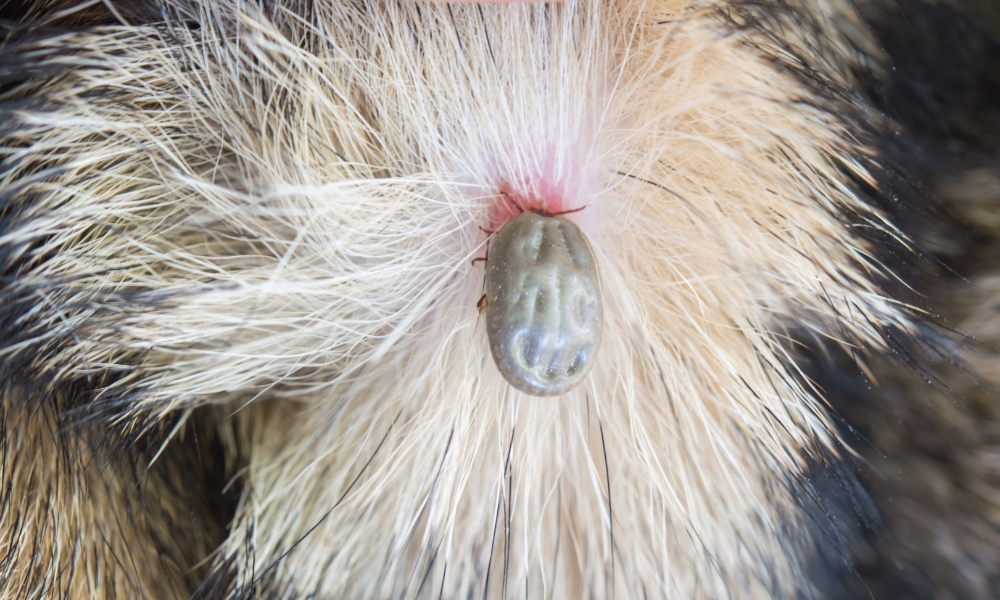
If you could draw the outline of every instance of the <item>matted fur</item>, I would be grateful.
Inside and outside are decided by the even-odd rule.
[[[865,194],[879,193],[866,132],[885,126],[852,90],[856,71],[878,67],[879,53],[847,1],[755,6],[685,0],[474,6],[373,2],[170,2],[113,11],[107,24],[46,29],[44,20],[14,30],[5,57],[21,75],[4,91],[2,258],[5,268],[3,348],[7,445],[23,436],[38,453],[66,451],[86,467],[26,462],[32,450],[16,448],[3,457],[14,506],[0,523],[7,556],[2,597],[186,597],[198,587],[160,583],[206,576],[199,592],[227,597],[618,597],[745,598],[813,593],[800,556],[811,551],[796,489],[809,457],[838,452],[830,416],[798,365],[790,332],[849,350],[887,350],[884,339],[913,330],[911,309],[883,294],[875,236],[906,250],[908,243]],[[471,265],[506,205],[500,190],[566,209],[592,240],[604,285],[606,320],[601,357],[582,386],[558,400],[528,397],[509,388],[493,366],[476,306],[484,271]],[[206,530],[174,568],[157,567],[158,548],[144,540],[163,522],[122,530],[109,516],[127,509],[135,482],[85,459],[157,433],[158,448],[124,462],[155,466],[183,435],[204,405],[216,405],[229,468],[208,495],[240,491],[224,540]],[[86,477],[78,494],[35,493],[21,472],[34,468],[39,482]],[[72,441],[40,433],[43,419],[58,412]],[[164,509],[182,511],[189,505],[164,490]]]

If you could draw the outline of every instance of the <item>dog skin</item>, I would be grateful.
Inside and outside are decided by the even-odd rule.
[[[987,7],[828,0],[756,3],[686,0],[459,3],[158,0],[146,3],[23,4],[8,22],[1,70],[0,352],[3,412],[0,598],[670,598],[911,597],[992,597],[998,562],[975,550],[995,542],[991,383],[995,369],[994,294],[969,299],[967,286],[993,291],[997,229],[990,193],[997,178],[991,76],[997,28]],[[566,220],[593,255],[603,308],[599,355],[576,386],[546,398],[519,391],[494,364],[482,302],[494,234],[523,212]],[[895,37],[904,26],[932,45],[926,58]],[[916,20],[899,25],[899,15],[933,14],[926,32]],[[954,45],[944,35],[955,22],[965,28]]]

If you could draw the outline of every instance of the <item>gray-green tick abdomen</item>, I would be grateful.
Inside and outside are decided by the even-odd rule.
[[[593,365],[600,345],[603,323],[603,307],[598,273],[594,256],[582,231],[567,219],[526,212],[510,220],[498,233],[490,248],[486,279],[486,326],[492,354],[498,368],[507,381],[520,391],[537,396],[552,396],[567,392],[577,386]]]

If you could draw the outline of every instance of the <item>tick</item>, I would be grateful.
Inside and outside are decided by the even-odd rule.
[[[593,366],[600,346],[603,324],[603,304],[596,260],[586,236],[574,223],[560,216],[544,211],[526,211],[511,219],[497,232],[489,250],[486,272],[484,317],[491,352],[498,370],[511,385],[522,392],[536,396],[554,396],[570,391],[578,385]]]

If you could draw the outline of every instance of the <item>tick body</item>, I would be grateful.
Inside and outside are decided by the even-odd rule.
[[[600,344],[603,325],[603,305],[596,261],[586,237],[576,225],[565,218],[525,212],[510,220],[500,229],[490,247],[486,273],[486,297],[485,320],[491,352],[498,369],[507,381],[518,390],[536,396],[552,396],[564,393],[576,387],[594,364]]]

